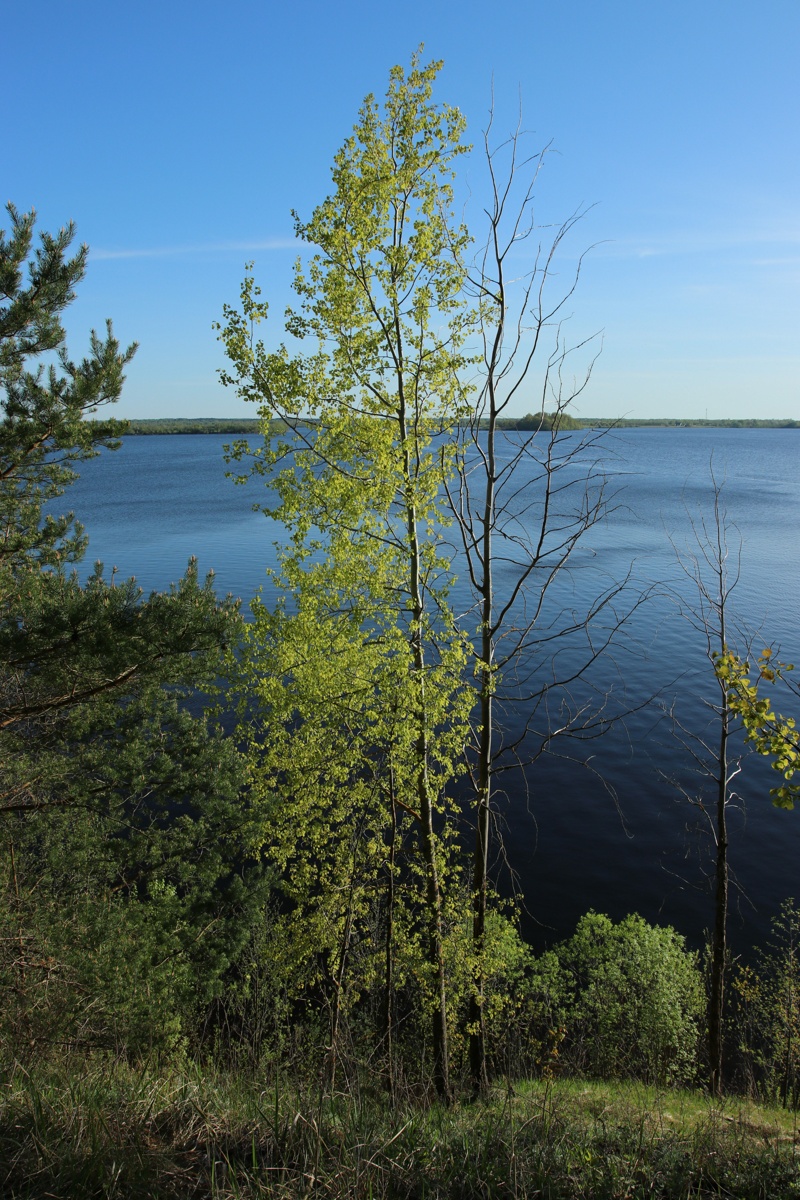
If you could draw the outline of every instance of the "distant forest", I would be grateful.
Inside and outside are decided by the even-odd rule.
[[[566,430],[647,427],[758,428],[800,428],[800,420],[784,419],[769,420],[752,418],[732,419],[683,419],[666,417],[649,419],[596,417],[576,418],[563,413],[559,416],[559,428]],[[128,435],[161,434],[216,434],[244,436],[261,432],[261,421],[250,418],[155,418],[130,420],[127,431]],[[524,417],[501,419],[498,423],[501,429],[531,431],[541,426],[544,430],[551,430],[555,414],[540,414],[528,414]],[[272,421],[275,431],[283,422]]]

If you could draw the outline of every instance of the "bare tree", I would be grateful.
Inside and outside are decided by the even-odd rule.
[[[682,614],[701,636],[714,677],[718,698],[707,702],[713,716],[710,738],[675,723],[685,749],[689,752],[695,769],[711,786],[711,795],[678,784],[683,796],[701,811],[715,848],[712,881],[714,901],[707,1022],[710,1091],[716,1096],[722,1093],[724,1058],[723,1026],[728,946],[729,891],[730,885],[728,817],[730,806],[741,799],[731,786],[741,770],[741,753],[732,751],[731,739],[737,722],[731,707],[728,686],[716,671],[716,660],[728,651],[731,632],[731,596],[740,579],[741,541],[732,553],[730,542],[735,527],[730,523],[722,499],[722,486],[711,465],[712,505],[710,517],[690,514],[691,530],[690,544],[683,550],[672,541],[679,564],[692,585],[692,601],[679,599]]]
[[[586,212],[580,209],[556,228],[538,227],[534,212],[535,190],[548,148],[529,157],[525,152],[525,135],[519,127],[505,142],[493,147],[491,119],[483,140],[489,180],[488,231],[470,280],[482,317],[479,379],[469,420],[464,426],[460,471],[448,494],[463,549],[475,604],[466,619],[480,618],[475,646],[476,733],[470,764],[475,805],[475,843],[472,867],[474,980],[470,1014],[470,1067],[474,1093],[484,1092],[488,1084],[484,992],[487,906],[496,773],[530,758],[533,726],[538,714],[538,751],[560,732],[596,733],[607,724],[607,716],[585,701],[570,704],[568,690],[608,646],[621,620],[613,606],[629,579],[609,583],[581,612],[552,597],[582,539],[607,515],[614,501],[595,432],[563,436],[567,428],[577,428],[567,411],[588,385],[599,348],[598,334],[571,344],[566,337],[567,308],[578,284],[585,253],[581,255],[565,287],[557,278],[556,264],[566,240]],[[498,727],[498,707],[505,699],[526,716],[511,736],[504,739]],[[583,650],[562,672],[557,665],[558,649],[577,634],[584,638]],[[535,414],[515,423],[506,415],[521,403],[534,405]],[[559,695],[560,715],[552,720],[551,696]],[[529,260],[521,276],[512,275],[521,256]],[[583,359],[583,367],[573,376],[572,361]]]

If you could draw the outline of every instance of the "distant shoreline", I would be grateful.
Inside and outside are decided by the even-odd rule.
[[[564,430],[627,428],[765,428],[800,429],[800,420],[784,419],[689,419],[667,418],[642,419],[630,418],[582,418],[568,417],[563,426]],[[250,418],[153,418],[149,419],[131,419],[128,423],[127,436],[155,434],[215,434],[243,436],[261,433],[261,421]],[[528,417],[510,418],[500,422],[500,427],[507,430],[535,431],[541,418]],[[548,429],[552,426],[546,413],[543,428]]]

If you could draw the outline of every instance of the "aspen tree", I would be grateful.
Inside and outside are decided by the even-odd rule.
[[[466,229],[452,216],[452,164],[463,152],[464,119],[456,109],[432,103],[432,86],[441,64],[421,66],[416,55],[409,70],[393,68],[384,104],[367,96],[353,132],[333,160],[333,190],[306,222],[295,216],[296,235],[314,251],[308,263],[296,268],[294,286],[300,305],[286,317],[291,336],[316,347],[310,354],[268,350],[253,332],[268,310],[251,275],[243,283],[240,309],[226,307],[220,336],[231,364],[222,380],[256,403],[265,422],[265,445],[251,453],[251,472],[267,476],[273,496],[262,508],[286,527],[290,540],[281,562],[279,583],[287,598],[278,626],[258,608],[248,654],[252,679],[266,679],[259,648],[293,644],[301,654],[300,623],[318,649],[310,675],[327,696],[311,713],[308,692],[299,694],[300,664],[278,673],[294,690],[295,708],[283,712],[283,728],[307,733],[333,771],[332,743],[349,744],[344,767],[348,799],[339,819],[352,825],[356,790],[367,787],[368,763],[383,755],[391,765],[393,801],[414,824],[424,868],[425,936],[435,1083],[440,1097],[449,1098],[448,1010],[443,917],[442,799],[466,738],[463,686],[464,644],[447,603],[451,561],[442,552],[442,482],[453,466],[457,440],[451,435],[464,409],[465,346],[475,318],[464,296]],[[278,714],[282,704],[274,695],[261,710]],[[266,776],[277,787],[286,786],[272,767]],[[374,848],[377,828],[371,815],[369,839]],[[331,846],[332,819],[321,839]],[[274,437],[276,417],[288,433]],[[240,443],[233,452],[241,457],[249,450]]]

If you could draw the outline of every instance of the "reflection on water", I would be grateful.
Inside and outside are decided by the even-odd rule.
[[[648,919],[672,922],[698,945],[712,915],[703,869],[708,867],[708,840],[696,833],[703,814],[683,800],[676,784],[695,796],[702,781],[691,774],[692,760],[680,737],[715,735],[708,703],[715,695],[701,637],[679,613],[675,594],[693,600],[692,586],[678,568],[674,546],[682,552],[692,548],[692,523],[711,518],[710,464],[723,484],[733,561],[741,550],[741,578],[732,598],[732,614],[760,646],[777,641],[785,658],[800,659],[800,545],[800,488],[796,467],[800,434],[791,430],[630,429],[611,434],[599,443],[618,498],[608,520],[592,529],[551,596],[546,619],[565,607],[578,609],[634,569],[628,601],[647,587],[653,593],[622,628],[609,655],[572,694],[577,704],[591,691],[629,714],[606,735],[589,741],[559,740],[524,771],[504,773],[502,809],[508,858],[526,898],[528,931],[538,945],[569,932],[580,914],[591,906],[617,917],[636,909]],[[221,436],[130,437],[119,452],[83,465],[82,477],[64,499],[85,524],[90,537],[89,560],[117,566],[122,576],[135,575],[145,589],[163,588],[180,576],[191,554],[198,558],[200,571],[215,570],[218,590],[249,600],[261,585],[270,596],[265,573],[282,530],[251,508],[263,494],[262,482],[238,488],[225,478]],[[787,895],[797,894],[800,814],[774,811],[766,794],[775,777],[762,762],[749,759],[739,780],[742,800],[731,825],[731,859],[740,887],[732,941],[741,948],[764,936],[769,917]],[[523,670],[552,671],[552,652],[541,650],[522,664]],[[577,663],[583,650],[566,645],[560,652],[564,670]],[[509,733],[528,715],[511,707],[505,715]],[[462,585],[454,597],[466,609],[470,600]]]

